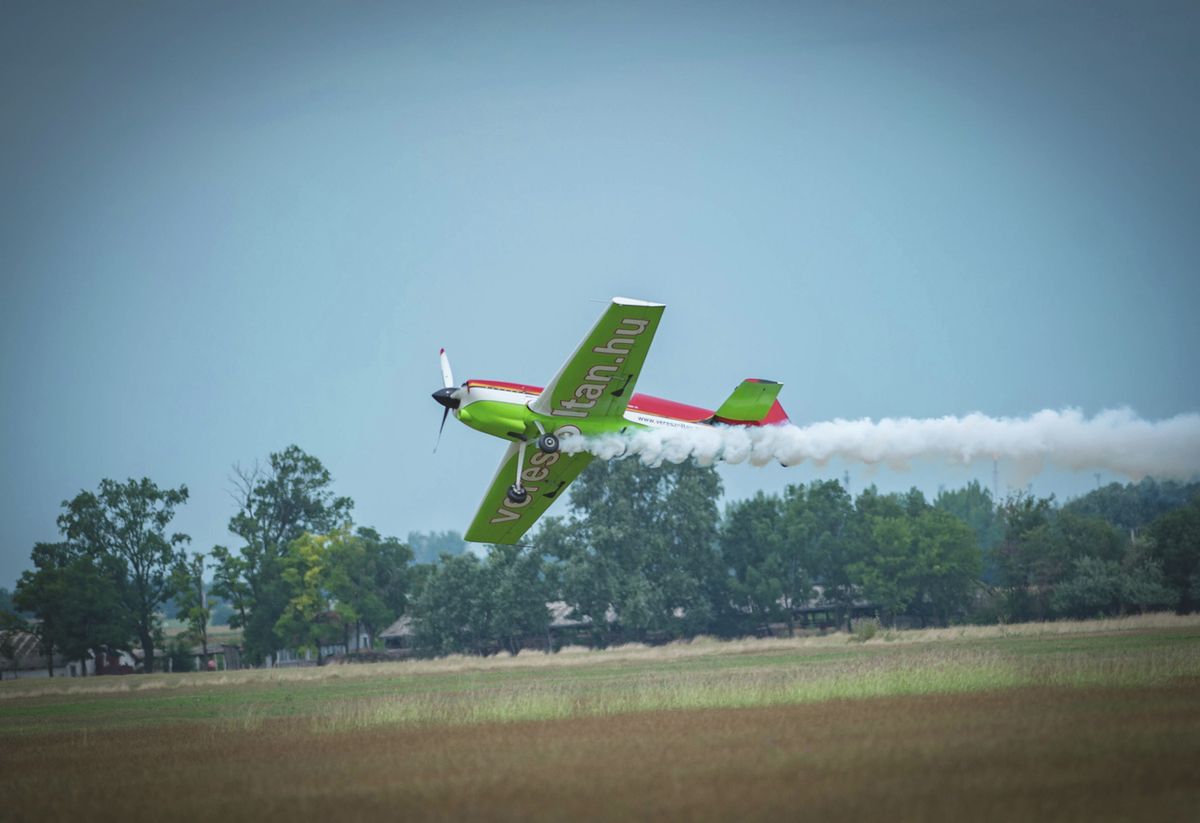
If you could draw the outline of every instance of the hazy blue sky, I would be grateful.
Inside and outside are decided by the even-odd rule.
[[[839,417],[983,413],[1017,415],[1072,405],[1092,412],[1126,403],[1152,419],[1199,409],[1200,7],[1198,3],[953,3],[354,3],[4,3],[0,37],[0,304],[3,484],[0,488],[0,585],[12,585],[34,541],[54,539],[59,502],[107,477],[149,476],[162,485],[188,484],[192,497],[176,521],[201,551],[227,539],[229,469],[295,442],[324,461],[363,522],[388,533],[466,527],[505,446],[452,422],[435,457],[437,348],[448,347],[457,377],[547,381],[613,294],[665,302],[668,307],[639,390],[713,407],[746,375],[784,380],[783,404],[797,423]],[[844,470],[723,468],[731,496]],[[873,475],[886,489],[990,478],[991,466]],[[1091,476],[1046,475],[1034,489],[1070,495],[1095,484]],[[851,466],[853,487],[870,479]]]

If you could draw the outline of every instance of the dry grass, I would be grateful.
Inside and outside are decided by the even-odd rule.
[[[1200,799],[1200,619],[1159,615],[1125,620],[905,632],[854,644],[846,635],[727,643],[704,638],[687,644],[486,659],[458,658],[397,664],[3,684],[6,700],[0,702],[0,817],[15,820],[180,817],[186,819],[536,819],[593,818],[758,819],[820,815],[901,820],[988,819],[1188,819]]]
[[[0,682],[0,700],[35,695],[77,695],[216,687],[245,684],[285,684],[326,680],[501,671],[532,668],[543,669],[637,663],[653,663],[731,654],[751,655],[841,649],[854,640],[847,632],[789,638],[744,639],[728,641],[704,637],[657,646],[631,644],[600,650],[569,646],[552,655],[526,650],[515,656],[504,653],[486,658],[456,655],[431,660],[300,668],[286,668],[85,679],[28,680]],[[895,631],[885,630],[859,646],[909,646],[1010,638],[1075,636],[1200,628],[1200,614],[1155,613],[1100,620],[1007,624]]]
[[[805,664],[802,655],[793,664],[693,669],[657,668],[583,680],[546,678],[496,684],[496,688],[415,691],[332,702],[307,716],[308,728],[315,732],[360,731],[379,726],[412,725],[446,726],[550,720],[650,712],[759,707],[910,695],[936,695],[1039,686],[1083,687],[1094,686],[1148,687],[1171,683],[1184,678],[1200,678],[1200,650],[1191,645],[1162,649],[1150,649],[1122,655],[1016,656],[993,651],[933,650],[883,656],[859,655]],[[257,728],[274,722],[272,714],[247,708],[236,720],[239,728]]]

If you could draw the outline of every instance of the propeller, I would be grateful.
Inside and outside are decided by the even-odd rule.
[[[437,437],[435,441],[435,445],[433,453],[436,454],[448,415],[450,411],[450,407],[446,407],[443,414]]]
[[[439,353],[440,364],[444,387],[433,393],[432,397],[445,408],[435,443],[434,454],[437,450],[447,418],[451,410],[459,407],[459,401],[449,361],[444,348]]]

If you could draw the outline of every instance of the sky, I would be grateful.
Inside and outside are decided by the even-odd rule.
[[[54,540],[61,502],[107,478],[144,477],[191,492],[175,521],[198,552],[229,543],[231,471],[295,443],[324,462],[359,522],[389,534],[467,527],[505,446],[451,421],[436,455],[438,348],[447,347],[457,377],[547,382],[615,294],[667,304],[638,390],[712,409],[746,376],[783,381],[781,400],[793,420],[958,414],[1027,415],[1042,409],[1130,407],[1151,420],[1199,410],[1200,261],[1200,6],[1190,2],[954,2],[899,3],[9,3],[0,37],[0,586],[15,583],[35,542]],[[849,471],[852,492],[871,482],[886,490],[992,481],[992,466],[917,466],[910,472],[848,466],[722,467],[727,500]],[[1091,473],[1051,472],[1034,479],[1034,491],[1068,497],[1095,487]]]

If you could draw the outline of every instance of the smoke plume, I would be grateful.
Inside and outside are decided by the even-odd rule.
[[[774,461],[790,466],[810,461],[820,466],[832,459],[901,468],[916,460],[939,460],[963,465],[982,459],[1011,460],[1036,469],[1047,463],[1073,470],[1105,470],[1136,479],[1141,477],[1188,478],[1200,470],[1200,414],[1190,413],[1159,421],[1145,421],[1128,409],[1106,410],[1089,419],[1076,409],[1045,410],[1024,418],[994,418],[976,412],[962,417],[837,420],[800,426],[790,424],[758,427],[718,426],[632,430],[619,434],[563,438],[562,449],[569,452],[586,451],[607,459],[634,455],[650,467],[693,458],[703,466],[718,462],[764,465]]]

